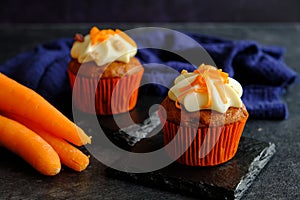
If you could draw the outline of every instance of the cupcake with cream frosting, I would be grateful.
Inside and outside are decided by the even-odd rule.
[[[131,110],[135,107],[137,101],[139,85],[144,71],[144,68],[136,57],[137,49],[136,43],[125,33],[118,29],[114,30],[108,29],[100,30],[96,27],[92,27],[89,33],[84,36],[80,34],[75,35],[75,40],[71,49],[71,60],[68,67],[68,72],[73,93],[73,98],[75,107],[82,111],[89,113],[94,113],[102,115],[108,115],[122,113]]]
[[[248,117],[248,113],[241,99],[243,90],[240,84],[235,80],[229,77],[228,74],[212,66],[202,64],[193,72],[182,71],[180,75],[175,79],[173,87],[169,90],[168,95],[163,101],[159,110],[161,121],[165,123],[163,127],[164,141],[166,145],[173,141],[171,148],[167,148],[170,155],[174,157],[181,155],[177,161],[183,164],[194,166],[211,166],[221,164],[233,158],[237,151],[239,141]]]

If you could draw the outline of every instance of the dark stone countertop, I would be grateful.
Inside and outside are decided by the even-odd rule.
[[[193,199],[182,195],[109,178],[105,174],[105,166],[95,160],[91,160],[91,163],[87,170],[79,174],[65,169],[58,175],[54,177],[46,177],[39,175],[20,159],[6,150],[0,148],[0,199],[156,199]],[[291,87],[284,96],[289,108],[289,118],[283,121],[253,120],[248,121],[244,132],[244,136],[275,144],[277,152],[246,192],[243,199],[300,199],[300,155],[299,151],[300,145],[300,114],[300,84]],[[261,44],[282,46],[286,48],[285,61],[292,68],[300,74],[299,58],[300,54],[300,24],[99,24],[99,27],[118,27],[124,29],[147,26],[154,26],[165,27],[182,31],[188,31],[224,37],[231,39],[244,39],[255,40]],[[77,32],[86,32],[92,24],[18,24],[20,25],[0,25],[0,63],[20,52],[28,50],[40,43],[59,38],[72,36]]]

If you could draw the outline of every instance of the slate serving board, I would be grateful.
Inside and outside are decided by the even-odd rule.
[[[129,173],[123,172],[110,168],[106,170],[108,176],[111,177],[144,185],[178,193],[185,195],[201,198],[218,199],[240,199],[253,182],[255,178],[268,162],[275,152],[275,145],[271,143],[268,143],[245,137],[242,137],[239,146],[238,151],[234,158],[227,163],[213,167],[189,167],[175,162],[168,166],[160,170],[148,173]],[[152,138],[141,141],[131,150],[133,151],[140,152],[146,149],[151,149],[155,146],[161,146],[161,134]]]
[[[108,167],[105,171],[108,177],[115,178],[140,184],[147,186],[178,193],[199,198],[220,199],[240,199],[253,182],[256,177],[269,161],[276,151],[275,144],[264,142],[242,136],[237,153],[233,159],[224,164],[212,167],[189,167],[175,162],[165,168],[149,173],[128,173],[116,170]],[[126,119],[122,114],[114,116],[121,119],[122,124],[116,124],[114,119],[110,116],[98,116],[98,121],[108,138],[116,145],[125,150],[138,153],[154,151],[163,147],[163,136],[162,131],[156,132],[161,128],[161,124],[157,123],[158,117],[155,111],[147,113],[153,104],[159,104],[162,99],[143,96],[143,104],[138,104],[135,109],[130,112],[131,117],[136,124],[132,126]],[[93,128],[89,123],[89,115],[82,115],[81,127],[86,127],[92,135],[94,131]],[[125,132],[121,131],[120,126],[125,127]],[[144,133],[139,138],[137,137],[140,133]],[[152,132],[158,133],[152,136]]]

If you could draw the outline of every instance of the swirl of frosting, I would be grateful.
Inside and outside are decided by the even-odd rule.
[[[175,101],[176,107],[181,108],[181,105],[184,105],[185,109],[190,112],[198,111],[204,109],[209,109],[217,111],[221,113],[225,113],[229,107],[242,107],[242,102],[241,98],[243,90],[239,82],[229,77],[227,73],[223,72],[212,66],[202,64],[193,72],[188,72],[184,69],[181,73],[174,81],[174,86],[169,90],[168,94],[169,98]]]
[[[71,49],[71,54],[72,58],[77,59],[79,63],[83,63],[93,61],[99,66],[116,61],[127,63],[129,62],[131,57],[135,56],[137,52],[137,47],[135,42],[126,34],[118,29],[114,31],[110,29],[103,30],[99,30],[98,28],[94,27],[89,31],[91,32],[84,37],[83,41],[75,41]]]

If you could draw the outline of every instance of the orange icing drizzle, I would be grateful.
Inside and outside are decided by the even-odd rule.
[[[199,74],[191,84],[183,87],[178,90],[183,93],[178,97],[177,97],[175,102],[175,106],[180,109],[181,107],[179,101],[183,98],[188,94],[193,92],[202,93],[207,93],[208,97],[208,99],[207,104],[202,106],[201,108],[208,108],[211,106],[212,100],[212,95],[211,97],[212,90],[209,85],[210,84],[206,84],[207,79],[213,79],[215,80],[214,84],[216,88],[219,93],[223,103],[227,103],[227,99],[224,91],[223,84],[229,83],[228,74],[219,69],[218,70],[211,67],[200,67],[196,70],[194,70],[194,74]],[[191,88],[196,85],[198,85],[201,87],[197,88]],[[181,74],[187,73],[186,70]]]

